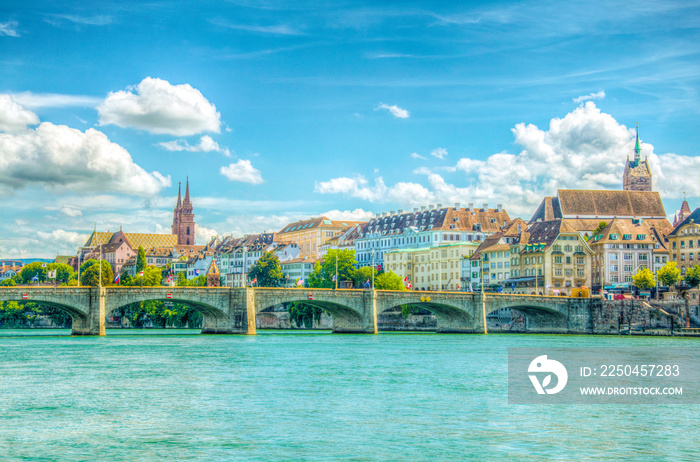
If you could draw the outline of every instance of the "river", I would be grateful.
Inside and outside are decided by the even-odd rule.
[[[450,335],[383,332],[378,335],[341,335],[324,332],[261,331],[257,336],[204,336],[193,330],[108,330],[106,337],[69,337],[69,330],[0,330],[0,460],[134,461],[139,460],[310,460],[384,461],[501,460],[530,461],[553,460],[699,460],[700,406],[600,405],[537,406],[507,404],[507,348],[511,346],[574,346],[597,347],[638,346],[700,348],[697,339],[642,337],[539,335]]]

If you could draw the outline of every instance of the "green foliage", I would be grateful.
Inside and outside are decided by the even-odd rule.
[[[257,278],[256,286],[261,287],[279,287],[284,279],[284,275],[281,269],[280,263],[278,257],[271,251],[263,252],[261,256],[248,273],[248,279],[252,281]]]
[[[144,248],[141,246],[139,246],[138,251],[137,260],[136,258],[135,274],[138,275],[141,271],[145,271],[147,264],[147,262]]]
[[[394,290],[398,291],[407,290],[403,283],[403,279],[395,273],[389,271],[378,275],[375,279],[375,288],[379,290]]]
[[[354,249],[329,249],[321,262],[317,261],[312,272],[309,276],[309,287],[320,288],[332,288],[336,286],[333,277],[336,273],[336,256],[337,258],[337,267],[338,281],[350,280],[354,280],[356,262]]]
[[[151,286],[162,286],[162,273],[161,268],[154,266],[149,266],[145,268],[143,276],[134,276],[136,277],[127,276],[123,279],[121,285],[130,286],[142,286],[146,287]]]
[[[60,309],[50,306],[41,305],[34,302],[23,302],[11,301],[9,302],[0,302],[0,327],[5,328],[30,327],[34,326],[40,316],[47,316],[53,321],[56,326],[63,327],[70,327],[72,322],[70,315]]]
[[[201,287],[206,286],[206,275],[201,275],[189,280],[181,273],[180,273],[176,282],[176,286],[184,287],[189,286],[199,286]]]
[[[355,270],[353,277],[354,285],[357,288],[364,288],[365,283],[369,280],[372,281],[372,273],[376,277],[378,273],[377,269],[370,266],[366,266]]]
[[[638,271],[632,278],[634,284],[637,288],[642,289],[650,289],[656,286],[656,281],[653,274],[649,268],[643,268]]]
[[[410,315],[418,312],[420,308],[418,306],[414,305],[400,305],[403,317],[406,318]]]
[[[47,268],[41,266],[45,263],[38,262],[34,262],[27,265],[23,266],[20,273],[22,284],[29,284],[35,276],[38,276],[40,282],[46,281]]]
[[[114,311],[112,316],[120,316],[128,318],[132,327],[140,328],[150,326],[152,322],[154,327],[185,327],[196,328],[201,327],[202,319],[202,314],[190,305],[174,302],[155,300],[149,300],[142,302],[131,304]]]
[[[657,277],[662,284],[667,287],[671,287],[680,281],[681,276],[681,272],[679,268],[677,268],[677,263],[674,261],[668,261],[657,273]]]
[[[684,277],[685,283],[691,288],[698,286],[700,283],[700,264],[688,269]]]
[[[100,265],[97,261],[90,259],[81,266],[80,283],[83,286],[98,286],[99,281]],[[106,260],[101,260],[102,274],[102,286],[108,286],[113,284],[114,277],[111,266]]]
[[[71,266],[66,264],[60,263],[48,263],[47,266],[47,273],[53,270],[56,270],[56,275],[55,282],[66,282],[75,277],[75,272]]]
[[[0,286],[9,287],[18,285],[17,284],[13,278],[9,278],[0,282]]]
[[[322,314],[324,310],[316,306],[300,302],[293,302],[287,305],[287,309],[290,314],[290,319],[294,322],[297,327],[311,328],[313,325],[313,321],[319,322]]]
[[[604,221],[600,221],[596,229],[593,230],[593,235],[595,235],[601,232],[606,226],[607,228],[607,223]]]

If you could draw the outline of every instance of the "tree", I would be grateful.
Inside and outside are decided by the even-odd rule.
[[[99,264],[96,260],[88,260],[88,262],[94,262],[89,266],[88,266],[83,270],[81,270],[80,279],[81,286],[98,286],[99,281],[100,265],[101,263],[102,273],[101,285],[104,286],[112,285],[114,276],[111,266],[106,260],[101,260]]]
[[[374,272],[374,277],[376,278],[378,271],[374,268],[370,266],[367,266],[356,269],[354,275],[353,274],[354,286],[357,288],[364,288],[364,286],[369,279],[370,283]]]
[[[647,268],[643,268],[638,271],[632,278],[634,284],[637,288],[642,289],[650,289],[656,286],[656,281],[651,270]]]
[[[687,286],[692,289],[700,284],[700,264],[688,269],[684,277],[684,280]]]
[[[11,278],[7,278],[2,281],[0,281],[0,286],[6,287],[15,286],[17,285],[15,281]]]
[[[678,269],[675,261],[668,261],[657,273],[657,277],[662,284],[667,287],[671,287],[675,285],[681,278],[681,274],[680,269]]]
[[[39,282],[43,282],[46,278],[47,272],[47,268],[43,267],[44,263],[38,262],[34,262],[27,265],[23,266],[20,273],[23,284],[27,284],[31,282],[36,277],[38,277]]]
[[[276,287],[280,286],[284,278],[278,257],[271,251],[263,252],[257,262],[253,265],[248,274],[248,279],[251,281],[257,278],[256,286],[261,287]]]
[[[146,265],[147,267],[147,262],[144,248],[141,246],[139,246],[138,251],[137,260],[136,258],[135,274],[138,275],[142,272],[140,271],[145,271]]]
[[[346,249],[342,250],[336,249],[329,249],[321,262],[317,261],[312,272],[309,276],[309,287],[324,288],[332,288],[336,286],[333,278],[336,274],[336,258],[337,260],[337,269],[338,281],[349,280],[354,280],[356,262],[354,249]]]
[[[201,275],[189,280],[183,275],[185,274],[180,273],[176,282],[176,286],[182,287],[191,286],[206,286],[206,275]]]
[[[290,314],[290,318],[295,324],[298,327],[313,328],[313,321],[319,322],[322,314],[324,310],[319,307],[300,302],[293,302],[288,305],[287,309]]]
[[[593,230],[593,234],[591,235],[595,235],[601,232],[606,226],[607,228],[607,223],[604,221],[600,221],[596,229]]]
[[[403,279],[397,274],[392,272],[393,271],[389,271],[378,275],[375,280],[375,285],[376,289],[383,290],[398,290],[396,291],[407,290],[403,283]]]
[[[56,271],[56,276],[55,278],[56,282],[66,282],[75,276],[75,272],[71,266],[63,263],[49,263],[47,266],[47,273],[54,270]]]

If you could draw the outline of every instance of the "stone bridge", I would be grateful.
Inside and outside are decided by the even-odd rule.
[[[485,322],[487,314],[503,308],[515,310],[526,319],[526,331],[548,333],[594,333],[597,325],[596,319],[611,318],[601,300],[593,299],[521,295],[489,294],[454,292],[395,291],[259,288],[156,287],[33,287],[0,287],[0,301],[28,301],[56,307],[68,313],[73,319],[72,335],[105,335],[105,320],[114,310],[132,303],[150,300],[172,301],[190,305],[203,314],[202,333],[243,334],[256,334],[255,315],[272,306],[292,302],[301,302],[322,308],[333,317],[333,333],[377,333],[377,314],[405,304],[427,309],[437,317],[437,332],[450,333],[486,333]]]

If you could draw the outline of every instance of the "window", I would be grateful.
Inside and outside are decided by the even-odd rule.
[[[619,256],[615,253],[611,253],[609,259],[612,261],[617,261],[618,257]]]
[[[612,272],[618,272],[618,265],[610,265],[609,269],[611,273]]]
[[[630,240],[632,239],[632,235],[630,234],[623,234],[623,240]]]
[[[638,234],[636,238],[638,239],[636,240],[646,240],[646,234]]]
[[[560,256],[554,256],[554,263],[559,264],[563,263],[562,262],[562,257]]]
[[[624,256],[624,260],[628,261],[632,261],[633,259],[633,254],[629,253],[625,253]]]
[[[584,257],[576,257],[576,264],[580,265],[583,264],[584,264]]]
[[[583,269],[577,269],[577,277],[585,277],[585,270]]]
[[[619,239],[619,235],[617,234],[610,234],[609,236],[609,240],[615,240]]]
[[[568,277],[572,276],[572,270],[570,269],[566,269],[565,271],[565,275]]]

